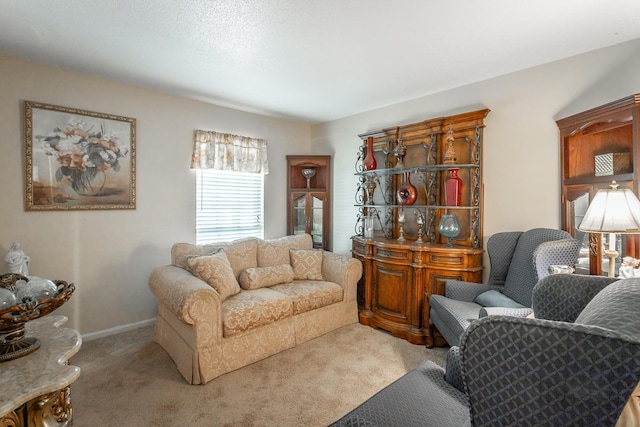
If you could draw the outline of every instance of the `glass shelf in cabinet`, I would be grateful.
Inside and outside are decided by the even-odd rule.
[[[615,175],[597,176],[593,175],[589,176],[585,176],[568,178],[563,178],[564,185],[591,184],[605,183],[607,182],[609,183],[614,180],[618,182],[633,181],[633,174],[613,174]]]
[[[356,172],[355,175],[369,176],[401,174],[405,172],[444,171],[451,169],[465,169],[480,168],[480,165],[474,164],[435,164],[433,165],[428,165],[400,168],[390,168],[369,170],[367,171]]]
[[[379,209],[388,208],[404,208],[409,209],[414,208],[418,208],[425,209],[423,208],[432,209],[445,209],[452,210],[457,209],[462,210],[479,209],[479,206],[457,206],[435,205],[420,205],[416,204],[410,205],[397,205],[385,204],[381,205],[363,204],[354,204],[355,207],[374,208],[381,208]]]

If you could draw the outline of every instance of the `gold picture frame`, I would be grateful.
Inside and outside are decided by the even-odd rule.
[[[29,101],[24,101],[26,169],[26,211],[136,209],[136,119],[113,115]]]

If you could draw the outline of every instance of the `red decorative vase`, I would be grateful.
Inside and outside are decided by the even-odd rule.
[[[399,205],[410,205],[414,204],[417,198],[417,191],[416,187],[411,184],[410,179],[410,172],[404,172],[404,182],[398,189],[396,193],[396,199]]]
[[[458,177],[458,168],[449,169],[449,174],[445,180],[445,206],[460,206],[461,202],[462,180]]]
[[[363,163],[365,171],[366,170],[372,170],[376,169],[377,165],[373,150],[373,137],[368,137],[367,142],[367,152]]]

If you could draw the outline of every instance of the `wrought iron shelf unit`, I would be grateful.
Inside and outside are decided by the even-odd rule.
[[[441,215],[455,213],[461,224],[461,233],[454,241],[456,245],[478,248],[482,247],[482,138],[483,120],[490,110],[480,110],[459,115],[426,120],[422,122],[396,127],[359,135],[362,141],[355,167],[355,175],[360,179],[355,197],[355,206],[359,208],[355,226],[355,235],[363,237],[397,238],[419,240],[427,243],[442,243],[447,240],[438,234],[437,230]],[[446,202],[443,188],[447,173],[453,169],[457,170],[462,182],[461,200],[457,206]],[[410,180],[417,193],[417,198],[413,204],[407,205],[396,202],[396,192],[406,178]],[[367,153],[367,143],[368,138],[373,138],[373,151],[379,168],[368,170],[364,169],[364,160]],[[415,213],[402,222],[401,212],[407,211]]]
[[[358,171],[354,174],[367,177],[368,176],[374,176],[395,175],[402,174],[406,172],[412,172],[417,173],[422,172],[445,171],[453,168],[462,169],[480,168],[480,164],[439,164],[435,165],[428,165],[412,167],[395,168],[387,168],[364,171]]]
[[[355,165],[355,174],[359,180],[354,200],[358,211],[352,243],[352,255],[363,262],[364,273],[358,288],[359,319],[362,324],[384,329],[415,344],[425,344],[430,347],[443,342],[432,327],[429,317],[429,295],[444,293],[445,280],[461,280],[478,282],[482,281],[482,222],[482,137],[485,117],[490,111],[486,109],[457,115],[437,118],[367,133],[359,135],[361,143]],[[443,215],[454,215],[459,218],[460,234],[452,239],[453,246],[447,246],[448,238],[439,234],[438,225]],[[460,195],[451,204],[451,197],[445,197],[445,182],[452,169],[456,169],[459,180]],[[408,203],[403,193],[398,197],[398,190],[406,188],[409,180],[414,188]],[[374,153],[377,168],[365,169],[365,159],[371,164],[369,153]]]

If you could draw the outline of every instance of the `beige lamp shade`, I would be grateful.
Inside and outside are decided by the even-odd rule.
[[[580,231],[596,233],[599,232],[622,234],[636,234],[640,233],[640,202],[634,193],[628,189],[618,189],[618,184],[614,181],[611,185],[611,189],[602,189],[597,192],[578,228]]]

